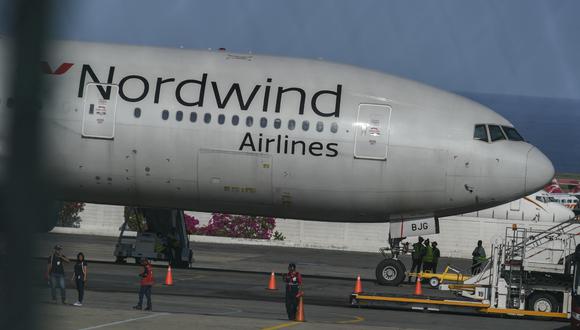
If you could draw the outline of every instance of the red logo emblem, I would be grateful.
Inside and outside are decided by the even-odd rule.
[[[57,68],[53,71],[50,65],[46,61],[42,61],[41,64],[41,68],[42,72],[46,74],[61,75],[67,72],[73,65],[73,63],[63,63]]]

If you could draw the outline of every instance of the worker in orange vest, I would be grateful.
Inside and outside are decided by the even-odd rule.
[[[147,300],[147,307],[144,309],[147,311],[152,311],[151,294],[151,289],[154,283],[153,271],[152,266],[150,261],[144,258],[142,262],[143,268],[143,272],[138,275],[141,277],[140,283],[139,298],[138,304],[132,308],[140,310],[142,309],[143,297],[146,296]]]
[[[285,294],[286,309],[289,320],[295,320],[298,304],[298,300],[301,294],[302,277],[300,273],[296,271],[296,266],[294,263],[290,263],[288,267],[288,273],[284,275],[284,280],[286,284],[286,296]]]

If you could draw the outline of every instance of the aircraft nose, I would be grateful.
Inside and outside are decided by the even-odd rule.
[[[535,147],[533,147],[528,151],[526,163],[525,187],[524,189],[527,194],[535,192],[539,190],[549,183],[550,183],[555,174],[555,170],[551,161],[539,150]]]

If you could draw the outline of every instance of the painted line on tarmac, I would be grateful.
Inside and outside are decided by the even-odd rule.
[[[335,323],[342,324],[351,324],[361,322],[365,320],[363,317],[357,316],[353,316],[356,318],[351,320],[339,321]]]
[[[85,328],[79,329],[80,330],[89,330],[102,328],[117,325],[131,322],[150,318],[161,316],[169,315],[169,313],[156,313],[154,314],[153,314],[141,317],[129,319],[121,321],[113,322]]]
[[[266,327],[261,329],[262,330],[275,330],[293,326],[303,323],[301,322],[287,322],[289,323],[284,323],[270,327]]]

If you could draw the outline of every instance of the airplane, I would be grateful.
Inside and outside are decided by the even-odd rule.
[[[44,74],[45,97],[42,101],[43,140],[48,177],[56,190],[55,199],[101,203],[281,217],[333,222],[387,222],[420,219],[432,223],[440,217],[471,212],[499,205],[538,191],[554,177],[554,167],[548,158],[519,134],[513,124],[492,110],[468,99],[413,81],[353,66],[314,60],[234,53],[226,51],[203,51],[81,42],[53,41],[46,57],[38,66]],[[10,76],[10,40],[0,36],[0,77]],[[0,86],[0,120],[4,122],[14,103],[4,79]]]
[[[527,221],[534,222],[564,222],[572,219],[576,216],[569,208],[557,202],[553,195],[543,190],[537,192],[516,200],[492,208],[469,213],[460,216],[494,219]]]

